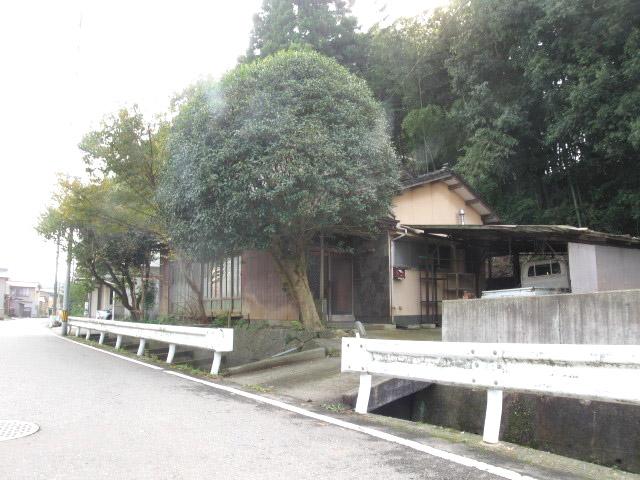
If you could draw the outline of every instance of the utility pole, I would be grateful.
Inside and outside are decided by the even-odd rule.
[[[70,227],[68,232],[67,249],[67,269],[65,282],[64,299],[64,308],[62,312],[62,335],[66,337],[68,330],[68,318],[70,307],[70,289],[71,273],[72,253],[73,235],[73,231]]]
[[[57,317],[58,311],[57,313],[58,307],[58,272],[59,262],[60,240],[60,234],[58,233],[56,240],[56,258],[55,271],[54,288],[53,311],[53,315]]]

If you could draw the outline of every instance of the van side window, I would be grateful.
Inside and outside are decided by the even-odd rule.
[[[528,277],[533,277],[535,276],[534,267],[535,266],[529,266],[528,271]]]
[[[561,272],[560,264],[557,262],[555,262],[551,264],[551,273],[554,274],[560,274]]]
[[[538,276],[542,276],[549,275],[551,272],[550,264],[547,263],[543,264],[535,265],[535,275]]]

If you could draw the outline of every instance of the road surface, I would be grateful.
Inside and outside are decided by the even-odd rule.
[[[353,431],[224,392],[102,353],[57,337],[45,328],[42,319],[0,320],[0,420],[20,420],[38,423],[41,431],[28,437],[0,442],[0,479],[236,479],[411,479],[492,480],[500,477]]]

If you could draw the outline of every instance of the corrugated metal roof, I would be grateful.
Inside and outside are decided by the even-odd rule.
[[[502,241],[507,240],[567,242],[608,245],[640,248],[640,238],[627,235],[613,234],[565,225],[409,225],[410,227],[419,229],[428,234],[441,234],[446,235],[453,239],[462,240]]]

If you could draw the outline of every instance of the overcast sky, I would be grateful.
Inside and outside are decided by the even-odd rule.
[[[103,115],[137,102],[145,113],[165,112],[170,96],[202,77],[218,76],[234,66],[237,58],[246,50],[254,12],[258,10],[263,0],[183,0],[179,2],[158,0],[59,0],[21,0],[0,3],[0,155],[0,267],[8,268],[12,280],[39,281],[45,288],[53,285],[55,265],[55,247],[37,236],[34,227],[40,214],[50,202],[57,174],[82,175],[84,170],[77,145],[84,133],[97,126]],[[445,4],[448,0],[357,0],[353,10],[365,30],[378,20],[388,22],[398,17],[418,14],[426,9]],[[64,262],[60,261],[59,279],[64,278]]]

